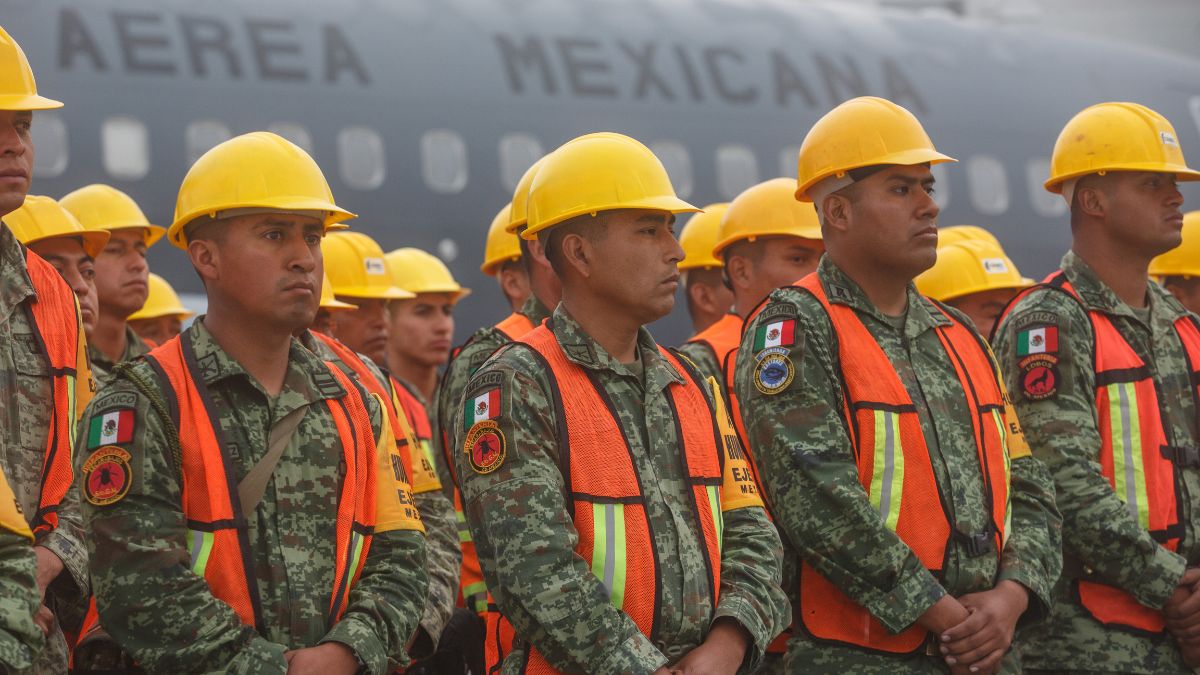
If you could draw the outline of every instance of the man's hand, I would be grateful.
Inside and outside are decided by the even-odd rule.
[[[916,622],[919,626],[932,633],[939,636],[948,629],[959,624],[969,616],[967,609],[955,598],[949,595],[945,595],[919,617]]]
[[[734,675],[742,665],[747,650],[752,643],[752,639],[747,630],[735,621],[723,618],[715,623],[703,643],[686,654],[680,661],[670,668],[670,672],[685,675]]]
[[[287,675],[353,675],[359,670],[358,662],[349,646],[336,642],[328,642],[318,646],[285,652],[284,657],[288,664]]]
[[[34,546],[36,558],[36,579],[43,601],[46,590],[50,584],[63,571],[64,567],[62,560],[48,548],[41,546]]]
[[[970,672],[989,673],[995,672],[1011,646],[1017,621],[1028,607],[1028,592],[1025,587],[1011,580],[1002,581],[992,590],[963,596],[960,601],[970,614],[965,621],[941,633],[941,649],[950,667],[967,667]]]
[[[1200,568],[1189,568],[1182,576],[1176,589],[1166,603],[1163,609],[1168,630],[1179,643],[1196,641],[1200,636]]]
[[[45,605],[41,605],[35,612],[33,618],[34,622],[42,631],[45,637],[49,637],[53,629],[55,621],[55,617],[51,610]]]

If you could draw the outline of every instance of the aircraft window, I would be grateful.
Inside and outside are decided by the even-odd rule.
[[[499,143],[499,150],[501,181],[505,190],[510,193],[515,190],[517,184],[526,170],[544,154],[543,147],[536,137],[526,133],[511,133],[503,136]]]
[[[384,141],[378,132],[373,129],[361,126],[351,126],[341,130],[338,135],[338,157],[341,176],[346,184],[357,190],[372,190],[382,186],[386,173],[386,163]]]
[[[1044,189],[1043,184],[1049,174],[1049,159],[1033,159],[1028,162],[1026,171],[1027,181],[1032,207],[1037,214],[1043,217],[1060,217],[1066,214],[1068,210],[1068,205],[1060,195],[1052,193]]]
[[[780,169],[779,176],[797,177],[798,164],[799,146],[788,146],[783,149],[780,154]]]
[[[288,122],[278,122],[268,126],[267,130],[279,135],[295,144],[299,146],[311,155],[313,152],[313,143],[311,135],[307,129],[299,124]]]
[[[141,121],[129,117],[119,116],[106,119],[102,127],[101,134],[103,163],[106,170],[112,177],[135,180],[143,178],[149,171],[149,141],[147,128]]]
[[[680,198],[686,199],[691,196],[694,188],[694,180],[690,155],[686,147],[677,141],[657,141],[648,145],[662,163],[667,171],[673,185]]]
[[[36,160],[33,172],[33,177],[56,177],[65,173],[68,163],[68,138],[66,124],[57,112],[37,112],[34,116],[31,131],[32,141],[36,150]]]
[[[189,165],[193,163],[202,155],[210,149],[232,137],[231,132],[225,124],[219,121],[209,119],[207,120],[197,120],[190,123],[185,132],[185,144]]]
[[[468,178],[467,147],[464,140],[458,133],[448,130],[431,130],[422,135],[421,142],[421,159],[422,173],[427,187],[436,192],[451,194],[461,192],[466,186]]]
[[[969,159],[966,166],[970,199],[974,208],[982,215],[998,215],[1004,213],[1009,207],[1009,190],[1003,164],[997,158],[987,155],[979,155]]]
[[[457,242],[452,239],[447,238],[440,240],[437,244],[437,249],[438,255],[443,261],[448,263],[456,260],[459,255],[459,248]]]
[[[941,209],[945,209],[950,202],[950,179],[946,164],[936,164],[931,166],[931,172],[935,179],[935,184],[934,201]]]
[[[731,200],[747,188],[759,182],[757,160],[752,150],[744,145],[735,145],[729,144],[717,147],[716,156],[718,190],[724,199]]]

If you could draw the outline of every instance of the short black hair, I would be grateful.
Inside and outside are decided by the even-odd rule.
[[[576,234],[584,237],[592,242],[600,241],[607,232],[608,220],[606,216],[607,212],[600,212],[595,215],[585,214],[569,219],[552,227],[549,231],[539,235],[544,245],[546,257],[554,272],[562,278],[564,270],[561,243],[564,237],[570,234]]]

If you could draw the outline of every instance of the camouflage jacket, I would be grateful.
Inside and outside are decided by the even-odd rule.
[[[645,673],[675,661],[702,642],[714,620],[728,616],[746,628],[754,640],[747,654],[747,667],[757,664],[770,640],[790,621],[786,599],[779,587],[780,543],[761,506],[725,511],[719,602],[715,607],[709,603],[702,540],[680,464],[674,416],[668,400],[667,385],[681,381],[644,328],[639,332],[638,345],[643,378],[609,355],[559,306],[549,324],[570,360],[589,371],[611,400],[626,435],[641,484],[660,569],[660,609],[652,638],[641,633],[630,617],[612,606],[600,580],[575,552],[578,535],[564,503],[567,486],[559,465],[558,422],[551,401],[551,384],[546,366],[530,349],[502,349],[481,367],[465,390],[468,398],[482,381],[500,380],[500,411],[496,421],[507,442],[506,459],[490,473],[477,473],[462,450],[454,453],[468,520],[489,590],[518,634],[503,672],[517,671],[531,642],[559,670],[601,673]],[[454,416],[455,448],[463,448],[465,416],[461,410]]]
[[[412,477],[413,497],[426,531],[427,545],[428,598],[419,625],[431,642],[427,645],[435,649],[442,632],[448,622],[457,602],[461,554],[453,505],[442,492],[440,483],[433,481],[420,481]],[[339,360],[335,353],[323,342],[306,333],[300,342],[323,360],[336,363],[350,377],[357,378],[353,370]],[[389,376],[367,356],[358,354],[362,361],[386,390],[390,387]],[[409,439],[414,464],[424,461],[428,464],[433,458],[420,456],[420,447],[414,439]],[[413,653],[413,658],[421,658],[429,654]],[[393,429],[398,439],[403,430]],[[405,421],[410,431],[412,427],[411,421]]]
[[[131,365],[127,375],[118,374],[87,408],[86,423],[115,411],[131,411],[117,445],[130,454],[127,493],[104,506],[84,500],[93,587],[102,624],[119,644],[151,672],[228,670],[243,673],[285,673],[284,651],[336,640],[351,647],[376,675],[406,663],[405,644],[414,633],[427,593],[424,535],[411,529],[375,533],[360,580],[353,588],[345,614],[331,629],[326,623],[337,552],[333,535],[342,479],[340,441],[324,400],[345,392],[314,355],[294,340],[282,390],[272,397],[215,342],[200,319],[181,336],[192,340],[197,363],[211,398],[212,412],[227,442],[224,451],[234,481],[239,481],[266,452],[272,426],[295,408],[309,408],[287,446],[254,513],[246,514],[245,544],[254,569],[264,624],[256,629],[242,623],[229,605],[214,598],[205,580],[191,571],[179,469],[174,463],[162,417],[152,406],[168,409],[169,391],[158,391],[154,402],[128,378],[132,376],[156,384],[162,380],[144,359]],[[395,443],[376,400],[366,399],[380,448]],[[76,462],[84,461],[98,444],[82,437]]]
[[[107,383],[116,364],[129,361],[150,351],[150,347],[133,330],[127,323],[125,330],[126,342],[125,349],[119,360],[114,363],[106,355],[93,345],[88,345],[88,357],[92,367],[94,377],[98,386],[102,386]]]
[[[37,342],[31,316],[25,306],[37,297],[27,270],[23,250],[7,226],[0,227],[0,426],[0,469],[8,478],[23,513],[31,520],[38,511],[42,474],[53,411],[52,382],[47,358]],[[36,543],[50,550],[62,560],[65,569],[48,588],[46,604],[60,618],[33,670],[40,673],[67,673],[67,647],[59,624],[78,629],[85,607],[85,599],[90,590],[78,497],[74,490],[68,490],[58,510],[59,527],[41,536]],[[87,376],[79,376],[79,387],[92,387]],[[74,418],[76,410],[65,411]]]
[[[718,359],[717,355],[709,345],[700,341],[696,341],[693,339],[677,347],[677,351],[685,355],[693,362],[704,377],[713,377],[720,385],[724,389],[729,386],[725,377],[724,364]],[[721,321],[729,321],[736,320],[740,321],[740,317],[732,312],[722,317]]]
[[[1188,672],[1170,636],[1150,636],[1104,627],[1079,605],[1074,584],[1085,571],[1132,594],[1142,605],[1161,608],[1175,588],[1186,566],[1200,563],[1200,508],[1194,498],[1200,494],[1200,469],[1179,469],[1182,496],[1179,505],[1184,534],[1177,554],[1159,546],[1139,524],[1099,469],[1101,438],[1097,424],[1093,332],[1087,309],[1104,313],[1153,372],[1175,445],[1198,447],[1197,412],[1185,354],[1172,324],[1187,311],[1161,287],[1150,283],[1148,312],[1138,312],[1121,301],[1077,255],[1068,251],[1060,266],[1082,300],[1082,304],[1058,291],[1037,288],[1016,303],[998,328],[994,346],[1035,455],[1044,462],[1054,478],[1058,506],[1063,515],[1064,575],[1055,590],[1056,600],[1051,621],[1021,647],[1027,666],[1050,669],[1071,668],[1143,673]],[[1022,331],[1047,325],[1057,330],[1057,347],[1046,355],[1054,362],[1057,379],[1051,391],[1026,392],[1017,341]]]
[[[946,593],[955,596],[992,589],[999,580],[1012,579],[1029,589],[1029,606],[1021,624],[1044,616],[1049,609],[1051,587],[1061,568],[1059,521],[1052,484],[1044,467],[1031,456],[1014,459],[1011,470],[1012,523],[1009,538],[1000,560],[995,555],[969,556],[966,547],[955,538],[947,548],[945,570],[936,578],[902,540],[881,521],[860,481],[843,413],[843,389],[833,327],[822,305],[806,291],[786,287],[773,292],[762,312],[747,327],[737,356],[735,391],[772,509],[789,557],[800,556],[894,633],[906,629]],[[831,303],[851,306],[888,357],[917,408],[939,491],[951,503],[951,525],[965,535],[986,532],[991,515],[965,397],[954,368],[934,329],[950,322],[909,284],[907,314],[901,319],[889,318],[873,306],[863,291],[825,256],[817,272]],[[940,656],[897,658],[816,641],[800,625],[788,646],[788,672],[937,672],[946,668]],[[796,321],[794,343],[786,349],[795,376],[783,388],[768,395],[756,385],[755,337],[759,325],[792,316]],[[1017,667],[1010,655],[1006,669]]]
[[[31,546],[32,536],[15,497],[4,475],[0,471],[0,672],[11,672],[29,668],[44,645],[44,636],[32,619],[39,605],[40,594],[36,582],[36,559]]]

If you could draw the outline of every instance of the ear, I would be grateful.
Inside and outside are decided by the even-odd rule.
[[[505,265],[498,272],[497,280],[502,292],[510,301],[514,298],[522,298],[528,295],[529,286],[528,277],[523,267],[519,265]]]
[[[852,206],[851,200],[844,195],[834,193],[826,196],[822,204],[822,213],[825,226],[837,231],[843,232],[848,230]]]
[[[1106,216],[1108,210],[1108,195],[1104,190],[1095,185],[1080,185],[1076,190],[1074,197],[1075,206],[1083,213],[1094,218],[1102,218]]]
[[[753,275],[751,262],[740,255],[728,255],[725,261],[725,275],[733,288],[745,288],[751,284]]]
[[[569,233],[562,236],[561,244],[563,257],[567,265],[574,269],[584,278],[590,278],[595,259],[594,252],[590,240],[576,233]]]
[[[219,249],[212,240],[193,240],[188,242],[187,254],[194,268],[205,282],[219,279]]]
[[[717,301],[714,288],[705,283],[693,283],[687,288],[692,306],[706,313],[717,313],[724,312],[727,308],[720,308],[716,306]]]
[[[527,241],[527,249],[532,261],[548,270],[552,269],[551,265],[546,257],[544,243],[540,237]]]

